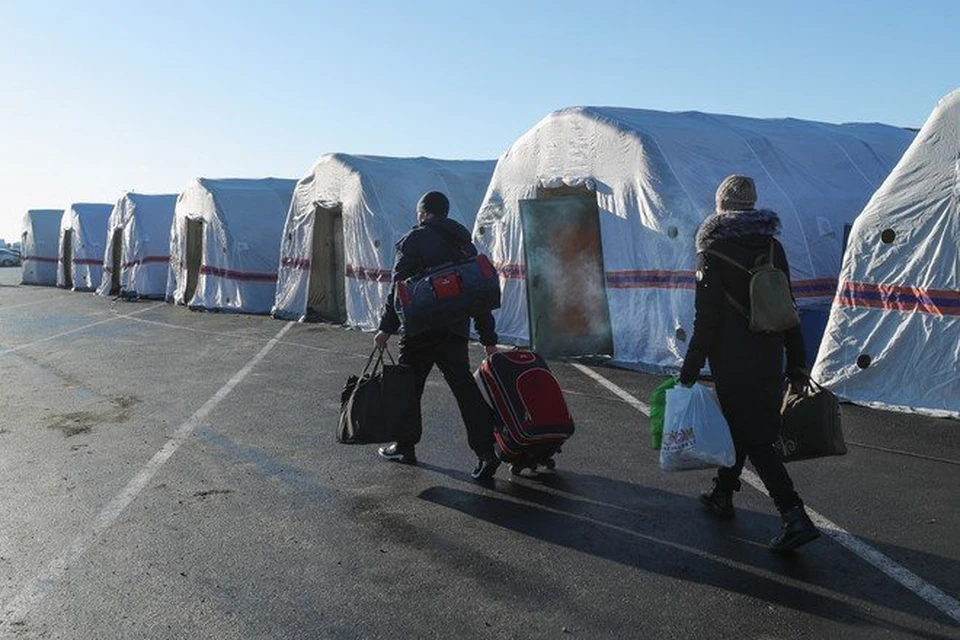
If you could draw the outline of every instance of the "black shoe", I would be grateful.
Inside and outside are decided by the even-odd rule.
[[[477,464],[471,475],[474,480],[482,482],[491,480],[496,472],[501,463],[500,460],[493,455],[478,458]]]
[[[735,513],[732,502],[733,489],[720,488],[718,480],[714,477],[713,481],[713,488],[700,493],[699,500],[709,511],[718,517],[724,519],[730,519],[734,517]]]
[[[789,552],[807,543],[820,537],[820,533],[810,519],[803,506],[799,505],[788,510],[782,514],[782,528],[780,533],[770,541],[769,549],[775,553],[784,553]]]
[[[385,459],[407,465],[417,465],[414,445],[406,444],[394,443],[387,446],[379,447],[378,454]]]

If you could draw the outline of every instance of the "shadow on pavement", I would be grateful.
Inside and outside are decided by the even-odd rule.
[[[865,594],[863,574],[873,568],[848,562],[848,575],[839,574],[835,557],[836,548],[824,538],[792,556],[779,557],[769,553],[758,535],[776,531],[778,518],[741,509],[734,522],[719,522],[703,513],[695,499],[603,477],[565,471],[561,474],[496,481],[497,494],[491,491],[478,492],[440,486],[421,491],[419,498],[534,538],[645,571],[719,588],[844,624],[878,627],[924,638],[942,638],[937,634],[899,625],[870,614],[868,609],[822,593],[827,589],[911,615],[926,604],[907,598],[895,586],[883,597]],[[469,474],[420,463],[422,468],[470,483]],[[764,571],[815,586],[821,594],[762,575]],[[758,572],[742,565],[752,565]]]

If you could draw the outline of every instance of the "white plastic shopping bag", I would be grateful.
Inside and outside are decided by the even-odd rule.
[[[729,429],[713,389],[696,382],[692,387],[677,386],[667,391],[663,434],[660,458],[661,469],[665,471],[675,471],[733,466],[735,462],[735,450]]]

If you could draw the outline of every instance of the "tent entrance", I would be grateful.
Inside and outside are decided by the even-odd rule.
[[[111,282],[109,295],[115,296],[120,294],[121,278],[122,240],[122,228],[119,228],[114,231],[112,241],[111,270]]]
[[[342,211],[340,207],[328,208],[317,205],[315,211],[307,306],[307,318],[311,320],[321,320],[339,323],[346,323],[345,268]]]
[[[545,357],[612,354],[613,344],[605,282],[599,221],[599,212],[594,191],[566,188],[538,191],[538,199],[519,201],[523,238],[529,331],[532,348]]]
[[[62,257],[64,286],[69,289],[73,289],[73,278],[72,265],[73,261],[72,240],[72,229],[64,230]]]
[[[186,265],[186,285],[184,293],[184,304],[188,305],[196,292],[202,260],[203,250],[203,221],[199,219],[188,219],[186,221],[186,249],[185,253]]]

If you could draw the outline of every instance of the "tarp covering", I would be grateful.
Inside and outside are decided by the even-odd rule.
[[[273,310],[275,316],[303,320],[307,316],[317,208],[341,211],[343,236],[345,295],[347,324],[367,330],[376,328],[382,307],[390,286],[396,242],[416,224],[416,203],[423,193],[433,190],[444,192],[450,200],[450,217],[472,230],[475,217],[495,165],[494,160],[440,160],[428,158],[398,158],[336,154],[328,154],[321,157],[307,175],[298,182],[284,230],[276,303]]]
[[[57,282],[57,272],[60,226],[63,210],[44,210],[35,209],[27,211],[23,218],[21,242],[22,268],[22,284],[55,286]]]
[[[65,210],[61,220],[59,242],[57,285],[77,291],[93,291],[101,283],[102,273],[103,253],[106,240],[107,222],[113,207],[109,204],[91,203],[75,203]],[[67,282],[65,264],[65,249],[69,251],[71,279]],[[70,238],[68,249],[65,245],[66,237]]]
[[[275,295],[281,236],[296,180],[270,178],[258,179],[212,179],[198,178],[179,195],[170,232],[170,269],[166,295],[177,303],[199,308],[259,314],[269,314]],[[187,259],[187,223],[192,220],[202,223],[202,247],[197,285],[193,296],[185,300],[188,270]]]
[[[120,293],[134,295],[144,298],[161,298],[165,297],[169,266],[170,230],[178,195],[149,195],[126,192],[113,208],[107,225],[106,246],[103,257],[103,275],[97,293],[101,295],[110,295],[114,277],[114,241],[118,231],[120,236],[119,274]]]
[[[852,228],[827,326],[812,375],[842,398],[863,405],[960,419],[960,88],[942,99],[894,170],[869,201]]]
[[[500,338],[518,342],[529,340],[519,200],[537,198],[537,188],[580,185],[595,190],[599,209],[603,264],[616,360],[655,370],[679,367],[692,333],[695,253],[694,236],[700,222],[714,210],[714,192],[724,177],[735,172],[754,177],[759,195],[758,207],[776,210],[784,224],[781,238],[790,260],[796,295],[801,304],[833,295],[841,262],[843,224],[851,222],[899,159],[915,135],[911,131],[881,124],[831,124],[793,119],[760,119],[693,112],[672,113],[623,108],[571,107],[550,114],[526,133],[500,158],[476,221],[474,239],[495,260],[503,282],[503,306],[497,314]]]

